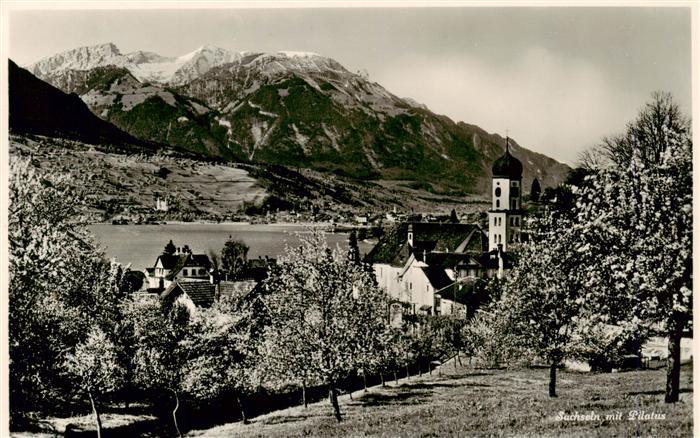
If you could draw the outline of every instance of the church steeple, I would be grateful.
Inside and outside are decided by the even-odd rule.
[[[521,184],[523,168],[522,163],[510,153],[510,139],[507,135],[505,151],[503,155],[494,161],[492,168],[492,208],[489,212],[489,250],[501,249],[507,252],[509,244],[520,241],[521,209]]]

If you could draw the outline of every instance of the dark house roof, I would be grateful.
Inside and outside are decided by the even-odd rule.
[[[483,253],[478,259],[483,267],[490,269],[499,269],[498,250],[494,249],[494,250],[487,252]],[[511,269],[514,265],[515,260],[511,253],[504,252],[502,253],[504,260],[504,269]]]
[[[447,274],[444,269],[440,268],[436,266],[429,266],[427,267],[421,268],[428,279],[432,287],[437,291],[441,289],[445,288],[454,283],[454,282]]]
[[[416,254],[424,252],[454,252],[468,237],[470,239],[464,251],[485,251],[488,246],[487,236],[481,230],[478,225],[470,224],[411,222],[398,223],[386,232],[366,257],[366,261],[370,263],[384,263],[396,266],[402,266],[408,258],[412,252]],[[414,247],[408,246],[407,239],[409,226],[412,226]]]
[[[161,299],[163,303],[172,304],[178,296],[186,293],[195,305],[202,307],[210,307],[215,301],[217,296],[240,296],[248,293],[254,289],[258,283],[254,280],[243,280],[241,281],[227,281],[217,284],[213,284],[207,281],[193,281],[173,282],[161,295]]]
[[[190,282],[173,282],[161,295],[161,300],[169,304],[175,301],[176,298],[184,293],[188,295],[194,304],[201,307],[210,307],[213,303],[216,297],[216,285],[205,281],[194,281]]]
[[[195,266],[198,267],[202,267],[208,270],[211,266],[211,263],[207,255],[203,254],[198,254],[185,253],[181,254],[161,254],[156,261],[155,265],[157,265],[160,259],[164,269],[170,270],[170,273],[165,277],[169,280],[172,280],[183,268]]]
[[[159,259],[164,269],[172,269],[176,264],[180,258],[180,255],[170,254],[160,254],[157,259],[154,266],[157,266]]]
[[[469,266],[472,264],[472,260],[478,257],[483,252],[479,251],[469,251],[464,253],[442,253],[438,252],[432,253],[428,252],[424,254],[419,253],[415,254],[417,259],[424,262],[428,265],[438,267],[442,269],[452,269],[463,266]]]

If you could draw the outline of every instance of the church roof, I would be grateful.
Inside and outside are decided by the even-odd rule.
[[[402,222],[389,229],[366,256],[366,261],[373,264],[380,263],[396,266],[403,266],[412,253],[419,254],[423,252],[455,252],[466,239],[470,238],[468,244],[460,251],[475,250],[481,250],[486,242],[483,233],[477,224],[442,223],[408,222]],[[412,229],[414,246],[411,248],[407,241],[409,225]]]
[[[509,140],[506,138],[506,151],[504,155],[494,161],[492,168],[493,177],[504,177],[512,179],[518,179],[522,177],[523,167],[522,163],[510,153],[508,145]]]

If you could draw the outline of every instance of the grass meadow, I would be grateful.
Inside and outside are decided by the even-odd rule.
[[[640,436],[677,437],[692,436],[692,363],[683,367],[681,378],[681,401],[673,406],[663,403],[663,390],[665,383],[665,369],[632,371],[606,374],[579,373],[562,371],[558,375],[558,398],[549,398],[547,394],[548,369],[487,370],[445,366],[439,376],[436,370],[430,375],[399,380],[398,386],[391,380],[386,386],[355,392],[351,401],[349,394],[340,398],[344,421],[338,424],[332,415],[330,404],[326,401],[279,411],[252,419],[250,424],[233,423],[204,430],[191,431],[187,436],[204,437],[254,436],[261,437],[313,436],[339,436],[348,437],[381,436],[590,436],[612,437]],[[598,415],[600,419],[562,421],[557,418],[560,412]],[[644,412],[633,419],[629,419],[630,411]],[[607,414],[616,416],[606,419]]]

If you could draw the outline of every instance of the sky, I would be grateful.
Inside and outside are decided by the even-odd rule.
[[[620,8],[455,7],[451,8],[376,8],[165,10],[95,10],[11,11],[9,25],[9,57],[24,66],[41,58],[76,47],[112,42],[124,53],[137,50],[153,51],[168,56],[179,56],[207,44],[237,51],[311,51],[333,58],[352,71],[366,71],[371,79],[398,96],[411,98],[452,119],[478,125],[485,130],[514,138],[520,145],[574,165],[580,152],[598,143],[602,137],[621,132],[656,89],[671,92],[685,114],[692,115],[691,16],[689,8],[634,7]]]

